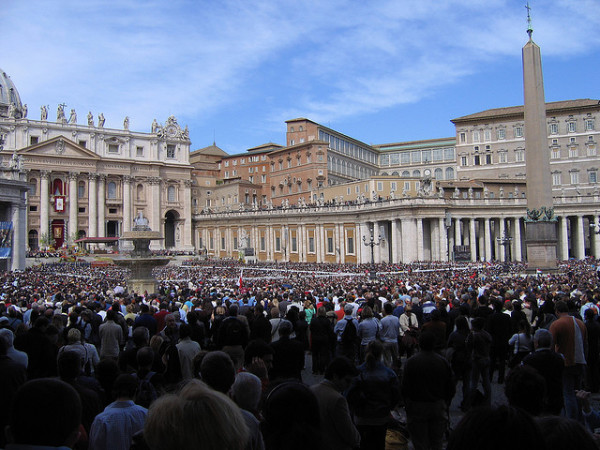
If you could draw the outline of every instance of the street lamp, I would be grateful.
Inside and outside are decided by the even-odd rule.
[[[380,245],[384,240],[383,236],[378,236],[377,241],[374,237],[374,233],[372,231],[369,239],[365,236],[361,237],[365,246],[369,246],[371,249],[371,265],[372,267],[370,273],[370,279],[376,279],[376,272],[374,266],[374,247]]]
[[[503,235],[496,238],[496,239],[499,244],[499,245],[504,246],[505,260],[503,264],[504,272],[508,272],[508,263],[507,259],[509,259],[509,247],[513,239],[510,235],[505,231]]]

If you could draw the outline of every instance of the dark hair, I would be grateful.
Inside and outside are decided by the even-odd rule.
[[[556,313],[567,313],[569,310],[567,303],[561,300],[556,303],[555,308]]]
[[[139,367],[147,367],[152,365],[154,360],[154,353],[153,349],[149,346],[144,346],[137,351],[136,356],[136,361]]]
[[[184,323],[181,323],[179,329],[179,335],[180,339],[183,339],[191,336],[191,328],[188,324]]]
[[[230,356],[226,353],[222,351],[214,351],[205,355],[200,366],[200,374],[203,381],[214,389],[225,394],[229,391],[235,380],[235,369],[234,364]]]
[[[139,326],[133,330],[132,339],[136,347],[141,347],[147,345],[149,341],[149,329],[144,326]]]
[[[42,378],[29,381],[22,385],[18,390],[14,399],[10,416],[10,430],[16,444],[23,444],[45,446],[72,446],[81,422],[82,414],[82,407],[80,397],[73,387],[58,379]],[[73,438],[73,442],[69,442],[69,438]]]
[[[473,329],[478,331],[482,330],[485,324],[485,319],[482,317],[476,317],[472,320],[471,324]]]
[[[594,439],[588,430],[580,423],[575,420],[560,416],[549,416],[538,419],[537,422],[541,430],[546,446],[546,450],[560,450],[570,448],[580,450],[595,450],[598,448],[595,443]]]
[[[510,406],[502,405],[498,407],[484,406],[472,409],[465,414],[449,437],[446,450],[503,450],[507,449],[516,450],[545,450],[544,438],[538,426],[531,416],[522,410]]]
[[[78,352],[74,351],[67,351],[69,350],[60,352],[57,358],[57,362],[58,372],[61,379],[65,381],[71,381],[78,377],[81,373],[82,367],[82,361],[81,356]]]
[[[133,399],[139,384],[138,379],[134,376],[130,374],[120,374],[113,383],[113,387],[112,391],[115,398],[119,398],[124,397],[124,398]]]
[[[458,315],[455,320],[455,324],[457,331],[462,332],[466,332],[468,335],[469,329],[468,321],[466,317],[462,315]]]
[[[386,315],[388,315],[392,314],[393,310],[393,304],[389,302],[386,302],[384,305],[384,311]]]
[[[372,369],[374,368],[376,364],[381,358],[383,354],[383,346],[382,342],[376,339],[368,343],[366,352],[365,356],[365,360],[367,368]]]
[[[358,376],[358,371],[352,361],[346,357],[340,356],[341,357],[336,357],[330,362],[325,371],[324,375],[325,379],[331,381],[336,376],[342,378],[348,375],[354,376]]]
[[[436,341],[436,334],[431,331],[427,331],[422,333],[419,337],[419,345],[422,351],[433,351],[435,347]]]
[[[273,348],[262,339],[256,339],[250,341],[246,347],[244,353],[244,365],[247,366],[252,362],[253,358],[257,357],[261,358],[266,355],[273,354],[274,352]]]
[[[546,393],[546,384],[545,380],[536,369],[527,365],[518,365],[511,369],[506,379],[505,390],[505,394],[511,406],[520,408],[534,416],[541,414],[544,404],[544,400]]]

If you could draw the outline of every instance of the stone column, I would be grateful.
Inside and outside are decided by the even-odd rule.
[[[183,210],[184,214],[183,233],[183,249],[187,251],[193,249],[192,240],[192,217],[191,194],[191,189],[192,181],[189,179],[184,179],[183,182]]]
[[[265,235],[266,240],[267,260],[272,261],[274,261],[273,242],[273,234],[272,225],[268,225],[266,229],[266,237]]]
[[[515,217],[514,220],[513,242],[514,260],[519,262],[522,261],[522,254],[521,231],[521,222],[519,217]]]
[[[585,259],[585,240],[583,226],[583,215],[577,215],[576,218],[575,233],[576,231],[576,253],[575,257],[580,260]]]
[[[40,171],[40,176],[40,239],[44,236],[50,240],[49,229],[49,208],[50,204],[49,191],[49,185],[50,171]]]
[[[438,226],[440,238],[439,240],[440,244],[439,243],[440,249],[440,260],[443,262],[447,262],[449,259],[448,236],[447,233],[448,231],[445,226],[445,218],[441,216],[438,220]]]
[[[492,240],[490,222],[490,218],[485,217],[484,222],[484,234],[485,256],[485,260],[490,261],[492,260]]]
[[[73,240],[77,239],[77,230],[78,226],[77,222],[78,212],[78,200],[77,183],[78,173],[74,172],[69,172],[68,175],[69,185],[68,189],[69,205],[69,213],[67,233],[65,237],[69,242],[73,237]]]
[[[123,177],[123,231],[127,232],[131,231],[132,227],[132,202],[131,193],[133,178],[127,175]]]
[[[164,232],[161,226],[162,223],[161,218],[161,206],[162,202],[161,195],[161,178],[157,177],[151,177],[147,180],[150,186],[149,198],[146,199],[150,209],[149,216],[149,220],[152,231],[159,231],[162,235]],[[221,249],[220,241],[217,246],[220,252]],[[161,247],[164,246],[164,242],[162,241]]]
[[[560,216],[560,241],[561,253],[560,258],[563,260],[569,260],[569,242],[568,223],[569,219],[568,216]]]
[[[416,218],[416,225],[417,259],[419,261],[424,261],[424,239],[423,222],[423,218]]]
[[[499,233],[498,237],[503,240],[505,236],[505,223],[504,218],[499,218]],[[506,261],[506,253],[505,251],[506,247],[500,243],[499,243],[498,247],[500,258],[498,259],[502,262]]]
[[[105,189],[106,189],[106,175],[99,175],[98,180],[98,231],[97,233],[98,237],[105,237],[106,224],[105,221],[106,195]]]
[[[440,233],[438,221],[433,218],[429,219],[430,231],[430,259],[433,261],[441,261],[440,254]]]
[[[476,219],[473,218],[469,219],[469,235],[470,249],[471,261],[475,262],[476,260],[477,262],[477,244],[476,237],[475,220]]]
[[[399,253],[398,230],[397,223],[396,219],[391,219],[391,236],[390,236],[392,251],[392,263],[396,263],[399,262]]]
[[[88,237],[98,237],[97,224],[98,226],[98,204],[97,202],[98,198],[97,183],[98,175],[94,173],[90,173],[88,176],[89,183],[88,184],[88,207],[89,211],[88,226]]]
[[[597,227],[593,227],[591,235],[592,239],[591,248],[592,246],[593,256],[596,258],[600,258],[600,236],[597,234],[600,230],[600,222],[598,219],[598,214],[594,214],[589,220],[594,221],[590,223],[595,223]]]
[[[13,227],[13,231],[12,253],[10,270],[24,270],[26,265],[25,257],[26,243],[26,237],[25,218],[26,214],[25,203],[24,205],[21,200],[17,203],[11,204],[11,219]]]
[[[454,219],[455,226],[454,230],[455,234],[455,246],[461,246],[462,244],[461,222],[461,221],[462,220],[458,217]]]

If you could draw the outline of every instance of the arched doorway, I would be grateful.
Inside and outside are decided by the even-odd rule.
[[[65,237],[64,232],[65,227],[64,220],[60,219],[56,219],[51,222],[51,245],[57,249],[62,247],[65,241]]]
[[[172,248],[176,247],[176,243],[179,238],[177,230],[177,223],[179,219],[179,214],[173,210],[169,210],[165,215],[164,230],[165,244],[165,248]]]

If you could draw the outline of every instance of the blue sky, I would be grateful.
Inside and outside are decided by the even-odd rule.
[[[215,143],[232,155],[267,142],[285,143],[285,120],[304,116],[362,141],[374,144],[453,136],[455,132],[450,119],[492,108],[522,104],[521,47],[527,42],[525,1],[519,0],[148,0],[2,0],[0,23],[4,42],[0,67],[12,77],[32,118],[39,118],[39,106],[50,105],[50,119],[54,119],[57,105],[63,102],[78,112],[79,123],[85,123],[88,110],[106,115],[106,127],[122,128],[124,116],[129,116],[131,130],[148,131],[154,117],[161,123],[174,114],[182,127],[188,124],[193,150]],[[542,49],[546,101],[600,97],[600,0],[530,0],[535,40]]]

